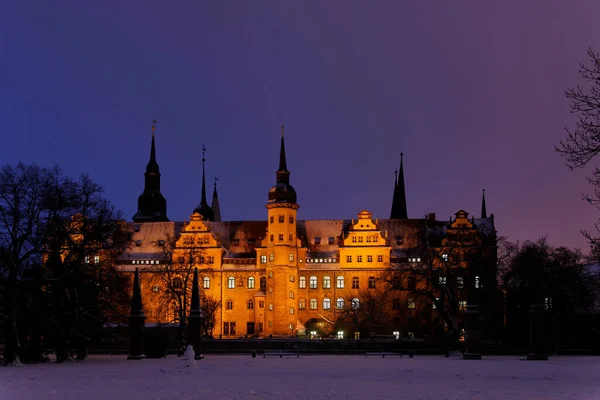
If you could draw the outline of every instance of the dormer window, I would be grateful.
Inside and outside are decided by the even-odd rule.
[[[142,244],[142,240],[136,240],[135,245],[137,246],[135,247],[140,247]]]
[[[162,246],[163,245],[165,245],[165,240],[162,240],[162,239],[158,241],[158,244]]]
[[[331,245],[334,244],[334,237],[329,237],[328,239],[328,243]]]
[[[357,240],[356,236],[353,236],[352,239],[352,243],[356,243],[357,241]]]
[[[314,242],[315,245],[319,245],[321,241],[321,238],[319,237],[315,237]]]

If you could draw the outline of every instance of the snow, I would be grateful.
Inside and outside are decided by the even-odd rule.
[[[455,357],[425,356],[384,358],[359,355],[320,355],[283,358],[253,358],[249,355],[209,355],[193,368],[187,367],[187,359],[173,356],[164,359],[128,360],[123,356],[92,356],[82,363],[28,365],[0,368],[0,399],[88,400],[105,399],[111,400],[162,399],[184,400],[193,399],[404,399],[426,400],[441,399],[481,400],[510,399],[526,400],[568,399],[573,400],[600,399],[600,357],[554,357],[549,361],[526,361],[521,357],[486,357],[482,360],[464,360]]]

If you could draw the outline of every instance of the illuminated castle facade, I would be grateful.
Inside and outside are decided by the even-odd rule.
[[[220,308],[216,311],[213,335],[217,337],[266,336],[287,336],[299,334],[325,334],[329,332],[348,338],[355,338],[360,335],[350,327],[340,328],[340,309],[351,304],[352,308],[366,307],[378,297],[370,294],[388,292],[384,277],[391,264],[421,261],[425,237],[429,231],[450,232],[457,229],[476,234],[489,249],[487,271],[477,276],[476,286],[495,287],[495,231],[493,214],[488,218],[483,197],[481,218],[471,218],[461,209],[451,221],[438,221],[433,214],[417,219],[408,219],[402,158],[395,179],[390,219],[374,219],[369,211],[361,210],[356,218],[345,220],[298,220],[299,206],[295,189],[291,185],[285,150],[283,128],[275,184],[268,192],[265,221],[222,221],[215,182],[211,206],[207,202],[203,155],[202,195],[200,203],[193,211],[189,222],[173,222],[168,220],[166,201],[160,190],[160,174],[156,156],[153,127],[150,160],[146,168],[144,192],[138,198],[138,211],[133,218],[134,246],[121,260],[121,269],[131,271],[138,267],[141,271],[142,289],[147,323],[173,321],[173,315],[157,306],[155,300],[163,288],[144,277],[144,270],[151,270],[168,261],[157,256],[156,243],[170,236],[178,239],[175,253],[201,249],[202,255],[196,260],[200,274],[200,290],[206,295],[221,302]],[[409,293],[397,292],[383,307],[391,317],[378,333],[406,336],[429,334],[419,315],[431,319],[431,302],[414,300]]]

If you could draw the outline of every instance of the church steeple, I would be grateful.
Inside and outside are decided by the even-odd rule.
[[[289,183],[289,177],[290,173],[287,169],[287,164],[286,160],[284,136],[284,127],[282,124],[281,129],[281,139],[279,161],[279,167],[276,173],[276,184],[269,192],[268,199],[269,203],[277,202],[278,203],[287,203],[296,204],[296,193],[294,188]]]
[[[481,218],[487,218],[486,202],[485,197],[485,189],[482,189],[482,199],[481,214]]]
[[[206,149],[202,143],[202,186],[201,201],[199,205],[193,210],[194,213],[198,213],[202,215],[205,219],[210,221],[214,221],[214,212],[212,208],[208,205],[207,200],[206,194],[205,175],[205,153]]]
[[[160,191],[160,175],[159,166],[156,160],[155,135],[156,121],[153,117],[152,122],[152,134],[150,154],[150,158],[146,167],[146,171],[144,175],[145,179],[145,184],[143,193],[138,198],[138,210],[133,219],[134,222],[160,222],[169,221],[166,214],[166,201]]]
[[[403,164],[403,153],[401,153],[401,160],[400,165],[399,172],[397,176],[396,184],[394,190],[390,219],[408,219],[407,213],[406,196],[404,179]]]
[[[218,179],[215,175],[214,180],[214,187],[211,206],[214,212],[214,221],[217,222],[221,222],[221,217],[219,201],[217,191],[217,183]]]

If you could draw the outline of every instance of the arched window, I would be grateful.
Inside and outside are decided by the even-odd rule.
[[[356,277],[356,276],[352,278],[352,288],[354,289],[358,289],[359,287],[359,277]]]
[[[232,310],[233,308],[233,301],[231,300],[227,300],[226,305],[226,309],[228,310]]]
[[[174,289],[178,290],[183,288],[183,282],[181,278],[179,277],[177,277],[172,280],[172,285],[173,289]]]
[[[317,277],[315,276],[311,276],[309,280],[309,288],[312,289],[316,289],[317,287]]]
[[[372,289],[376,287],[376,278],[374,276],[370,276],[368,282],[368,286],[371,290]]]
[[[249,289],[254,289],[255,287],[255,278],[253,277],[249,277],[248,280],[248,285],[247,285]]]
[[[331,280],[329,276],[324,276],[323,279],[323,288],[328,289],[331,287]]]
[[[336,307],[339,309],[343,309],[344,307],[344,299],[342,298],[338,298],[337,300]]]
[[[253,299],[249,299],[247,303],[247,307],[249,310],[253,310],[254,308],[254,301]]]
[[[299,288],[306,288],[306,277],[302,276],[299,279]]]
[[[344,288],[344,277],[342,276],[338,276],[336,282],[337,282],[336,285],[337,288]]]
[[[331,302],[329,298],[324,298],[323,301],[323,309],[325,310],[329,310],[331,307]]]
[[[260,290],[264,292],[266,291],[266,277],[261,277],[260,280]]]
[[[210,278],[208,277],[204,277],[203,280],[203,288],[205,289],[209,289],[210,287]]]
[[[228,288],[232,289],[235,288],[235,278],[232,276],[231,275],[228,279]]]

